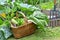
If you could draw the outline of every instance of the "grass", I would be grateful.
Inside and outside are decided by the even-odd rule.
[[[17,40],[60,40],[60,27],[55,27],[53,28],[49,27],[44,29],[46,30],[44,31],[39,30],[41,29],[36,30],[35,33],[29,36],[28,36],[18,39]],[[7,40],[15,40],[17,39],[15,39],[12,37]]]

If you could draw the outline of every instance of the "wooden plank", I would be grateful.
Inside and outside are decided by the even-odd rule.
[[[53,20],[57,21],[55,20],[60,20],[60,18],[56,18],[58,19],[50,19],[50,21],[55,21]]]

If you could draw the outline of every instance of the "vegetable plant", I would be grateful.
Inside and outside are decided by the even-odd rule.
[[[33,21],[31,22],[34,22],[37,26],[37,28],[44,29],[45,26],[48,26],[48,24],[47,24],[49,21],[48,17],[44,14],[39,11],[35,11],[32,15],[29,16],[31,17],[27,17],[31,20]]]

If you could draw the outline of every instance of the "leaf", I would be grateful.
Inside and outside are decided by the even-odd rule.
[[[11,10],[10,7],[6,6],[0,5],[0,14],[4,13],[8,13],[12,11]]]
[[[12,33],[9,27],[6,26],[8,25],[3,24],[2,26],[1,24],[0,30],[2,30],[6,39],[12,35]]]
[[[7,25],[9,28],[10,26],[9,20],[5,20],[3,24]]]
[[[0,0],[0,5],[4,5],[6,1],[7,0]]]
[[[3,9],[5,9],[4,6],[0,5],[0,14],[4,12],[6,11]]]
[[[42,28],[42,30],[45,26],[49,26],[48,25],[49,20],[47,16],[39,11],[35,11],[32,15],[30,15],[29,19],[33,21],[31,22],[34,22],[37,26],[37,28]]]
[[[17,6],[19,4],[19,5],[18,8],[19,8],[23,11],[25,11],[30,10],[28,11],[40,10],[40,9],[34,6],[22,3],[20,3],[20,5],[18,2]]]
[[[12,12],[16,12],[17,11],[17,7],[15,6],[13,7],[12,8]]]
[[[3,24],[3,21],[0,17],[0,25]]]
[[[46,20],[48,23],[48,19],[47,15],[46,15],[43,13],[39,11],[33,11],[35,12],[31,15],[37,18],[42,20]]]
[[[5,13],[7,14],[11,12],[11,11],[10,7],[6,6],[5,9]]]
[[[0,40],[6,40],[5,36],[4,35],[3,31],[0,30]]]

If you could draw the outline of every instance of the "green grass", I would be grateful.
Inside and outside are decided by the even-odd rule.
[[[46,30],[44,31],[39,30],[39,29],[35,31],[35,33],[29,36],[28,36],[18,39],[17,40],[59,40],[60,38],[60,27],[55,27],[53,28],[49,27],[44,29]],[[12,37],[7,40],[16,40],[16,39],[13,38],[15,37]]]

